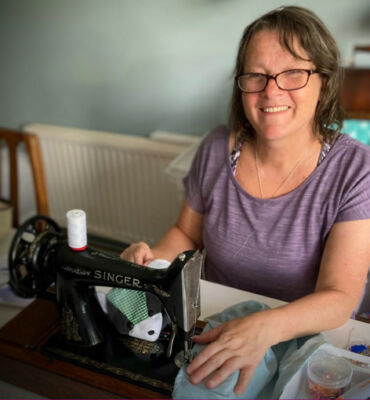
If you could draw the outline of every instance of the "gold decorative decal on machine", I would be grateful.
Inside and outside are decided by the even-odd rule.
[[[54,348],[48,350],[56,355],[62,357],[62,359],[66,359],[88,366],[93,367],[101,371],[106,371],[122,377],[127,378],[135,382],[147,384],[151,386],[156,389],[160,389],[165,390],[171,393],[173,389],[173,387],[170,383],[161,381],[157,379],[148,377],[142,374],[136,373],[124,368],[116,367],[110,365],[104,362],[101,362],[89,357],[83,356],[62,349]]]
[[[91,275],[91,271],[78,267],[73,267],[66,265],[64,265],[60,268],[67,272],[75,274],[81,276],[89,276]]]
[[[133,352],[137,354],[138,353],[140,353],[144,355],[148,353],[153,354],[160,354],[162,350],[161,349],[161,348],[157,343],[144,340],[133,337],[127,336],[123,336],[121,340],[122,341],[122,345],[128,348]]]
[[[164,298],[168,298],[172,296],[167,292],[161,289],[155,285],[151,284],[145,284],[143,288],[146,290],[153,292],[155,294],[160,296]]]
[[[61,320],[61,329],[62,333],[66,338],[68,341],[82,342],[82,338],[79,333],[78,326],[78,324],[73,314],[72,310],[67,307],[63,307],[62,311]]]

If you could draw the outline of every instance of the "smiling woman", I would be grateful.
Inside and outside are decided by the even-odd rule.
[[[300,58],[295,57],[281,45],[278,34],[273,31],[262,31],[255,34],[249,44],[245,56],[244,69],[247,75],[241,75],[248,78],[250,74],[263,76],[266,85],[258,87],[254,85],[253,90],[242,90],[242,102],[245,116],[258,134],[255,136],[264,135],[282,135],[298,133],[302,135],[312,136],[312,119],[319,100],[323,78],[318,74],[314,74],[315,66],[310,60],[308,56],[295,39],[293,48]]]
[[[313,118],[321,96],[323,78],[304,49],[300,46],[298,38],[294,37],[292,44],[293,53],[281,44],[279,33],[273,30],[261,30],[252,36],[245,51],[243,73],[237,80],[240,91],[244,117],[253,129],[238,132],[240,144],[242,144],[239,165],[255,165],[255,169],[246,176],[241,168],[236,168],[236,178],[247,192],[258,197],[275,197],[293,190],[307,178],[315,168],[320,153],[322,137],[320,131],[314,131]],[[275,155],[275,164],[271,163],[271,157]]]
[[[216,127],[203,141],[195,157],[189,174],[185,179],[185,201],[176,225],[152,248],[141,242],[132,245],[122,253],[122,257],[140,264],[147,264],[153,258],[173,259],[182,250],[204,247],[207,251],[205,274],[208,280],[291,302],[274,310],[265,310],[224,323],[194,339],[197,344],[208,344],[187,368],[190,382],[197,385],[204,380],[207,388],[214,389],[236,370],[240,370],[235,392],[239,395],[244,391],[268,348],[280,342],[340,326],[349,318],[359,300],[370,262],[370,151],[368,147],[339,132],[342,125],[342,114],[339,99],[341,75],[338,50],[334,40],[320,19],[310,11],[299,7],[283,7],[265,14],[247,27],[240,43],[236,64],[229,126]]]
[[[326,27],[318,17],[308,10],[300,8],[291,7],[289,12],[287,8],[277,10],[267,14],[265,18],[259,18],[246,28],[240,42],[235,68],[235,76],[244,75],[249,62],[255,61],[247,58],[246,52],[251,49],[250,42],[255,34],[263,31],[277,34],[281,49],[282,48],[292,56],[295,69],[299,61],[312,63],[315,67],[315,71],[324,77],[325,88],[320,99],[320,103],[315,111],[314,124],[314,130],[330,137],[337,133],[328,128],[336,123],[339,132],[343,116],[339,95],[343,78],[343,71],[340,65],[340,55],[335,41]],[[230,127],[242,136],[253,135],[253,130],[247,129],[250,125],[243,108],[240,97],[240,88],[234,83],[231,106],[230,121]],[[260,48],[260,52],[268,54],[268,49]],[[295,10],[294,21],[290,19]],[[278,62],[278,58],[273,58],[273,63]],[[301,88],[297,87],[287,90],[296,90]]]

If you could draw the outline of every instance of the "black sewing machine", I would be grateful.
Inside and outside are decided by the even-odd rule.
[[[119,256],[88,247],[83,251],[76,252],[68,246],[66,235],[52,219],[44,216],[35,216],[24,223],[18,230],[13,240],[9,255],[10,285],[15,293],[23,297],[45,296],[50,291],[50,287],[55,281],[55,294],[60,316],[60,329],[46,344],[43,351],[52,356],[136,383],[162,391],[166,394],[171,393],[173,380],[181,363],[190,361],[192,357],[192,338],[200,312],[200,278],[202,259],[201,253],[189,251],[180,254],[166,270],[158,270],[121,260]],[[118,331],[107,314],[103,309],[96,292],[96,287],[122,288],[147,293],[155,296],[164,316],[161,334],[154,343],[125,335]]]

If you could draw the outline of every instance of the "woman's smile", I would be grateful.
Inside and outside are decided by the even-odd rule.
[[[264,113],[279,113],[284,112],[291,108],[291,107],[284,105],[281,105],[277,106],[271,106],[261,107],[260,110]]]

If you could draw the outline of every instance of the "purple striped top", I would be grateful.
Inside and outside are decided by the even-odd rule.
[[[370,218],[370,148],[344,134],[340,135],[323,160],[305,181],[294,190],[282,196],[271,199],[262,199],[253,197],[242,188],[234,177],[229,159],[229,132],[225,126],[219,126],[204,139],[193,161],[189,174],[184,180],[187,203],[193,210],[204,215],[203,242],[207,252],[205,269],[206,279],[263,295],[287,301],[291,301],[313,292],[327,235],[335,222]]]

